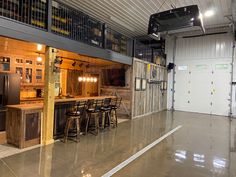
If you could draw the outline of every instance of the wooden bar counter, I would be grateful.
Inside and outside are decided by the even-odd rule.
[[[7,138],[7,143],[12,144],[20,148],[24,148],[35,145],[40,144],[41,140],[41,126],[43,107],[43,103],[37,103],[33,104],[27,104],[11,105],[7,106],[6,132]],[[85,101],[91,99],[97,99],[114,98],[114,96],[97,96],[95,97],[85,97],[65,98],[61,98],[55,99],[54,123],[54,139],[57,139],[63,136],[64,129],[66,120],[66,113],[76,102],[81,101]]]

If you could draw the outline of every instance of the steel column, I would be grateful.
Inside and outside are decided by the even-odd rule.
[[[174,41],[173,52],[173,64],[174,62],[173,74],[172,72],[173,76],[172,89],[172,111],[174,111],[174,105],[175,99],[174,101],[175,91],[175,77],[176,71],[175,67],[176,53],[176,49],[177,37],[174,37]]]

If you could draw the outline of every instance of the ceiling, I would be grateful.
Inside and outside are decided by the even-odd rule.
[[[38,44],[24,41],[17,40],[0,36],[0,58],[1,56],[8,57],[15,56],[19,57],[23,59],[35,59],[40,55],[44,59],[45,47],[43,44],[41,50],[37,50],[37,48]],[[85,65],[94,66],[113,66],[119,65],[121,64],[99,58],[95,58],[78,54],[66,51],[60,50],[58,50],[57,56],[63,57],[64,63],[70,64],[70,65],[76,61],[78,66],[81,62],[85,67]]]
[[[63,2],[67,4],[77,8],[83,11],[89,15],[103,22],[106,22],[109,26],[118,31],[128,36],[132,37],[146,35],[147,31],[148,23],[150,15],[154,13],[171,9],[171,5],[178,7],[197,4],[199,7],[202,13],[210,9],[214,9],[215,15],[206,19],[204,17],[204,23],[206,28],[226,25],[229,23],[229,20],[223,16],[232,14],[231,4],[231,0],[85,0],[64,0]]]

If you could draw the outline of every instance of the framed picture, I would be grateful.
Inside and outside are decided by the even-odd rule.
[[[140,91],[142,86],[141,87],[142,82],[141,84],[141,78],[136,77],[135,80],[135,89],[136,91]]]
[[[142,79],[142,83],[141,86],[142,84],[142,89],[141,90],[145,91],[147,86],[147,79]]]

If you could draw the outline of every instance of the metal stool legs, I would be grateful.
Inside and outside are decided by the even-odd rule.
[[[87,135],[90,122],[92,116],[94,116],[95,128],[95,135],[98,135],[99,131],[99,118],[97,114],[99,113],[88,113],[88,119],[87,117],[86,127],[85,134]]]
[[[69,131],[73,123],[75,123],[76,129],[76,142],[79,142],[80,140],[80,123],[79,119],[81,118],[78,117],[69,117],[66,122],[66,124],[64,134],[64,142],[66,143],[68,139],[69,133]]]

